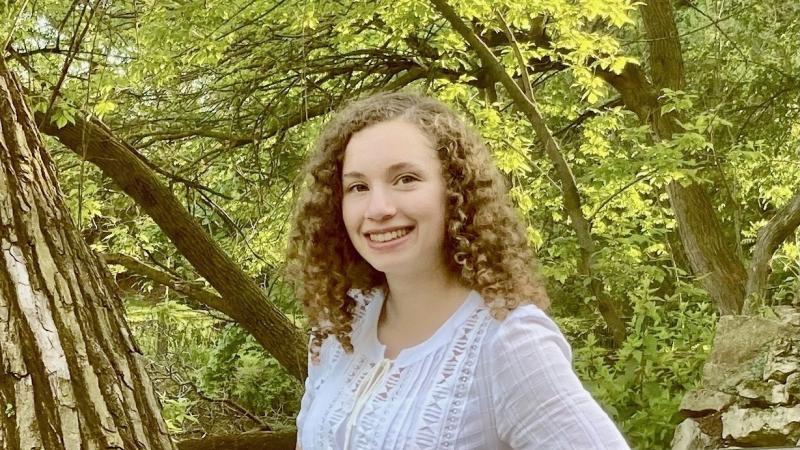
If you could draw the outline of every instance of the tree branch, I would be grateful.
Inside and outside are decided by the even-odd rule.
[[[115,137],[105,125],[95,119],[87,120],[83,113],[75,115],[75,123],[67,125],[60,129],[45,121],[41,130],[57,139],[80,157],[100,168],[104,174],[112,179],[150,216],[201,276],[205,278],[221,295],[224,300],[216,304],[219,311],[229,316],[254,336],[257,341],[294,377],[301,380],[305,378],[307,367],[306,337],[268,298],[253,280],[247,276],[191,216],[172,193],[140,159],[131,146]]]
[[[272,432],[250,432],[237,435],[227,435],[209,436],[197,439],[189,439],[178,442],[176,447],[180,450],[215,450],[219,449],[236,450],[287,450],[295,448],[296,438],[296,430],[288,430],[290,431]]]
[[[627,183],[603,201],[600,204],[592,213],[589,218],[591,222],[597,214],[609,203],[628,189],[634,185],[648,178],[655,173],[655,169],[647,172],[637,177],[633,180]]]
[[[91,7],[90,2],[86,2],[83,7],[77,21],[72,37],[69,48],[58,79],[54,87],[48,102],[45,112],[41,117],[42,122],[49,121],[52,108],[59,94],[60,89],[66,78],[73,60],[77,54],[83,40],[91,25],[92,20],[97,10],[101,6]],[[83,29],[79,34],[78,30],[88,7],[90,9],[89,16]]]
[[[118,253],[111,254],[102,254],[98,256],[107,264],[112,265],[119,265],[125,268],[130,272],[170,288],[192,300],[199,304],[202,304],[218,311],[224,308],[223,304],[224,300],[217,294],[205,289],[202,283],[188,281],[166,272],[154,268],[130,256]]]
[[[593,273],[594,268],[593,258],[595,250],[595,244],[591,235],[589,223],[580,208],[582,203],[573,173],[562,152],[558,143],[543,118],[533,96],[528,97],[520,87],[508,74],[489,48],[464,22],[446,0],[430,0],[434,7],[468,43],[478,56],[484,68],[491,77],[503,85],[517,108],[524,113],[533,127],[548,156],[553,164],[561,185],[565,207],[577,236],[581,251],[581,272],[589,278],[593,294],[597,297],[599,309],[608,327],[615,345],[619,346],[625,340],[625,325],[611,300],[604,291],[601,280]]]
[[[746,287],[746,299],[743,314],[754,313],[767,297],[767,282],[770,271],[770,262],[776,250],[800,225],[800,188],[791,199],[759,230],[758,235],[753,251],[753,256],[748,272],[748,277]]]
[[[522,85],[524,89],[524,92],[529,98],[534,99],[533,91],[530,79],[528,73],[527,65],[522,54],[513,32],[508,25],[500,11],[497,11],[496,14],[503,27],[503,30],[512,47],[520,72]]]
[[[616,97],[595,108],[591,108],[586,110],[570,123],[559,130],[553,133],[556,136],[560,136],[566,134],[571,130],[575,130],[585,121],[596,116],[601,112],[603,112],[615,107],[624,105],[620,97]],[[591,218],[589,220],[591,223]]]
[[[133,147],[129,146],[131,153],[150,169],[166,178],[202,192],[204,191],[227,200],[232,200],[232,197],[212,189],[198,182],[186,178],[174,173],[169,172],[151,161]]]

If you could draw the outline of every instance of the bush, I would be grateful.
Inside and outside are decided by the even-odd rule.
[[[127,317],[132,331],[148,363],[148,368],[163,406],[163,415],[171,433],[177,440],[209,434],[236,433],[267,425],[277,429],[293,425],[293,417],[298,410],[302,386],[285,372],[273,358],[266,354],[250,335],[237,325],[174,301],[163,301],[156,304],[146,303],[134,296],[126,300]]]
[[[716,323],[716,314],[712,312],[712,306],[705,296],[686,284],[676,294],[666,298],[654,297],[646,287],[630,295],[633,308],[632,316],[628,322],[628,337],[620,349],[612,351],[599,345],[595,332],[583,333],[574,327],[576,322],[568,319],[561,322],[566,333],[573,336],[575,369],[584,384],[613,418],[632,447],[642,449],[668,448],[676,426],[681,420],[678,410],[682,395],[700,381],[702,367],[710,350]]]

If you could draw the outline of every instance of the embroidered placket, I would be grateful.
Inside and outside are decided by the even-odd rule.
[[[357,422],[358,417],[372,393],[380,384],[379,382],[392,366],[392,361],[384,358],[375,365],[360,384],[355,394],[355,401],[353,409],[347,421],[344,446],[344,450],[350,450],[350,443],[353,432]]]

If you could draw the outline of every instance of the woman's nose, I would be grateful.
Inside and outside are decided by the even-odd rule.
[[[370,191],[369,198],[369,202],[365,213],[365,217],[370,220],[379,221],[385,220],[396,214],[396,208],[390,194],[381,189],[377,188]]]

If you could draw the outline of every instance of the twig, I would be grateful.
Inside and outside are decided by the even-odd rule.
[[[52,92],[46,109],[38,126],[40,128],[45,123],[50,120],[50,115],[55,101],[59,94],[60,89],[64,82],[72,62],[77,53],[83,39],[90,28],[91,22],[97,8],[91,8],[89,17],[83,30],[78,34],[78,30],[89,5],[87,1],[83,8],[76,24],[75,30],[73,34],[68,53],[62,66],[61,72]]]
[[[27,6],[28,0],[24,0],[21,4],[19,9],[17,13],[15,14],[13,23],[8,31],[8,35],[6,39],[3,43],[2,47],[0,50],[4,53],[10,44],[14,33],[18,24],[20,18],[26,6]]]
[[[587,219],[590,222],[592,222],[595,216],[609,203],[615,198],[620,195],[629,188],[634,185],[648,178],[657,171],[654,169],[638,177],[626,184],[612,195],[605,199]]]

